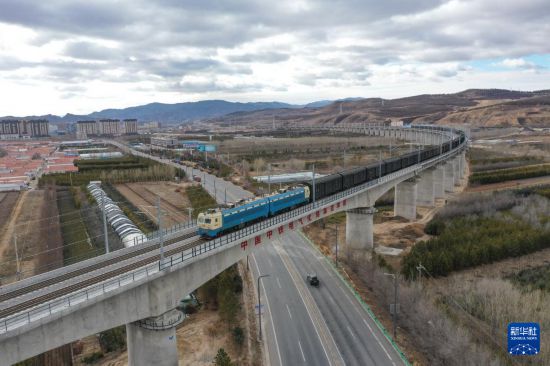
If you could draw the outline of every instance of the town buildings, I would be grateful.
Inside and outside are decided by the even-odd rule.
[[[47,137],[49,134],[49,123],[46,119],[28,120],[11,119],[9,120],[0,120],[0,140],[14,140],[35,138],[42,137]]]

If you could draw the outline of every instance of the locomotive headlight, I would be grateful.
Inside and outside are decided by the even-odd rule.
[[[304,187],[304,193],[305,199],[309,199],[310,197],[310,190],[308,186],[304,186],[303,189]]]
[[[203,213],[199,213],[198,218],[197,216],[197,221],[198,225],[204,224],[205,220],[205,214]]]

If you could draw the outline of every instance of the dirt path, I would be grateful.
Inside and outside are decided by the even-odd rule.
[[[13,241],[13,235],[16,225],[17,219],[19,216],[23,207],[23,204],[28,193],[28,191],[23,191],[18,197],[14,207],[9,214],[7,223],[4,227],[2,233],[0,237],[0,258],[4,259],[5,255],[8,253]],[[11,258],[5,258],[8,259],[13,259]]]

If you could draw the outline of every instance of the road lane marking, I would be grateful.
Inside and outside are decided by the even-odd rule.
[[[277,276],[276,280],[279,288],[282,289],[282,287],[279,279]]]
[[[277,335],[271,311],[268,312],[272,328],[274,335],[275,343],[277,354],[279,361],[279,365],[283,365],[278,342],[277,337]],[[263,280],[262,282],[261,280],[261,284],[263,291],[264,296],[265,296],[269,311],[271,308],[269,298],[266,291]],[[260,271],[256,260],[254,254],[252,254],[252,259],[256,268],[258,275]],[[268,346],[267,337],[263,337],[264,340],[267,350]],[[270,364],[270,360],[268,360],[269,365]],[[261,309],[258,310],[261,311]]]
[[[388,352],[384,346],[381,342],[376,334],[366,320],[366,319],[363,318],[363,321],[367,326],[372,334],[375,338],[377,342],[383,350],[394,366],[396,365],[395,363]]]
[[[305,354],[304,354],[301,343],[299,340],[298,342],[301,353],[304,363],[306,362]]]
[[[329,329],[328,326],[324,320],[316,303],[312,296],[308,291],[300,277],[296,267],[291,261],[285,249],[274,241],[274,248],[281,259],[289,274],[292,280],[308,314],[325,354],[327,360],[330,365],[345,365],[343,358]],[[330,356],[327,347],[331,348]]]
[[[292,319],[292,315],[289,307],[287,303],[286,306],[290,319]]]
[[[353,338],[357,338],[356,337],[354,333],[348,324],[347,328],[349,332]]]
[[[329,263],[327,258],[325,256],[325,264],[328,264],[333,273],[336,273],[339,280],[338,282],[339,286],[337,286],[344,293],[344,297],[348,299],[352,305],[352,307],[361,317],[369,329],[371,333],[375,338],[377,342],[381,347],[386,355],[390,360],[394,366],[396,366],[395,362],[382,343],[374,331],[363,317],[365,311],[371,320],[372,316],[364,310],[366,309],[362,306],[357,297],[349,296],[354,294],[349,286],[333,266]],[[320,250],[300,231],[300,236],[304,242],[309,244],[314,250],[320,253]],[[388,338],[384,338],[389,342],[390,342]],[[340,286],[342,284],[347,286]],[[378,327],[377,329],[381,331]]]

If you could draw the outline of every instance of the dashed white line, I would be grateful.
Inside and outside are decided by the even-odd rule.
[[[347,326],[347,328],[349,332],[353,338],[357,338],[356,337],[354,333],[350,327],[351,326]]]
[[[304,354],[301,343],[299,340],[298,343],[300,350],[304,363],[306,362],[305,354]]]
[[[282,287],[279,279],[277,276],[276,281],[277,283],[279,288],[282,289]]]
[[[290,319],[292,319],[292,315],[289,307],[287,303],[286,306]]]
[[[375,338],[377,342],[384,351],[387,356],[390,360],[394,366],[396,365],[395,363],[384,346],[380,341],[378,337],[366,320],[366,319],[363,318],[363,321],[367,326]]]
[[[281,366],[283,363],[278,342],[275,326],[271,312],[270,310],[269,312],[268,312],[271,323],[272,329],[274,334],[274,338],[277,354],[280,364]],[[271,309],[269,298],[264,285],[264,284],[263,280],[260,285],[262,286],[264,296],[265,296],[268,307],[268,309]],[[252,259],[256,268],[258,275],[260,271],[256,260],[254,255],[252,253]],[[264,337],[264,341],[267,347],[269,348],[269,346],[267,341]]]

